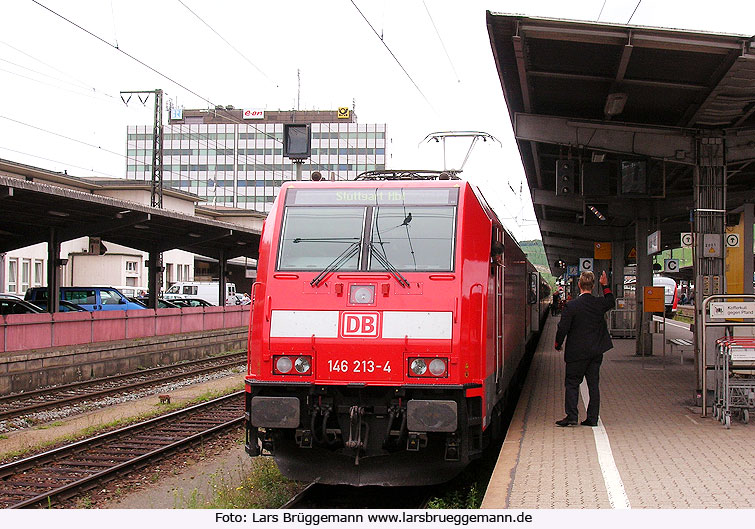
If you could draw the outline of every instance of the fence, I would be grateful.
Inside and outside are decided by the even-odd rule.
[[[117,340],[132,339],[245,326],[249,321],[250,305],[244,306],[231,306],[151,309],[120,311],[72,312],[12,315],[0,316],[0,353],[54,347],[76,345]]]

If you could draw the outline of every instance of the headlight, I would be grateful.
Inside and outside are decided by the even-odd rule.
[[[430,362],[429,366],[429,370],[431,374],[435,376],[439,376],[443,375],[446,371],[446,363],[443,359],[435,358]]]
[[[423,375],[427,371],[427,367],[426,363],[423,359],[419,358],[413,360],[410,365],[410,368],[413,373],[419,376]]]
[[[372,304],[375,300],[375,285],[350,285],[350,291],[349,302],[352,304]]]
[[[294,355],[290,356],[284,355],[279,356],[273,356],[273,373],[279,375],[312,375],[312,357],[307,355]]]
[[[295,370],[299,373],[304,374],[309,373],[311,366],[310,362],[308,358],[303,356],[301,356],[295,361],[294,366]]]
[[[290,372],[292,368],[292,362],[290,358],[286,356],[282,356],[277,358],[275,365],[277,371],[284,374]]]
[[[448,377],[448,358],[443,358],[437,357],[429,358],[408,358],[409,367],[408,374],[411,377],[433,378]]]

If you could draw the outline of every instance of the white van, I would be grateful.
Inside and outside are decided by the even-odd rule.
[[[175,282],[165,293],[164,298],[168,300],[179,298],[200,298],[214,305],[219,305],[218,295],[219,291],[219,282],[211,282],[189,281],[187,282]],[[226,305],[233,305],[237,304],[236,291],[235,283],[226,282]]]

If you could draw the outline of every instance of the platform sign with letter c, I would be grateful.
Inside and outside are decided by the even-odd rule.
[[[665,259],[664,262],[664,268],[666,272],[671,272],[671,273],[680,271],[679,270],[679,259]]]
[[[591,258],[580,258],[580,273],[589,271],[592,272],[593,270],[593,259]]]

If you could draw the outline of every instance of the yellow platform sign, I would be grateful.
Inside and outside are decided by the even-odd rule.
[[[664,312],[665,308],[664,303],[665,291],[664,287],[647,287],[643,287],[643,312]]]
[[[610,260],[612,257],[612,246],[610,242],[594,242],[594,259],[599,259]]]

